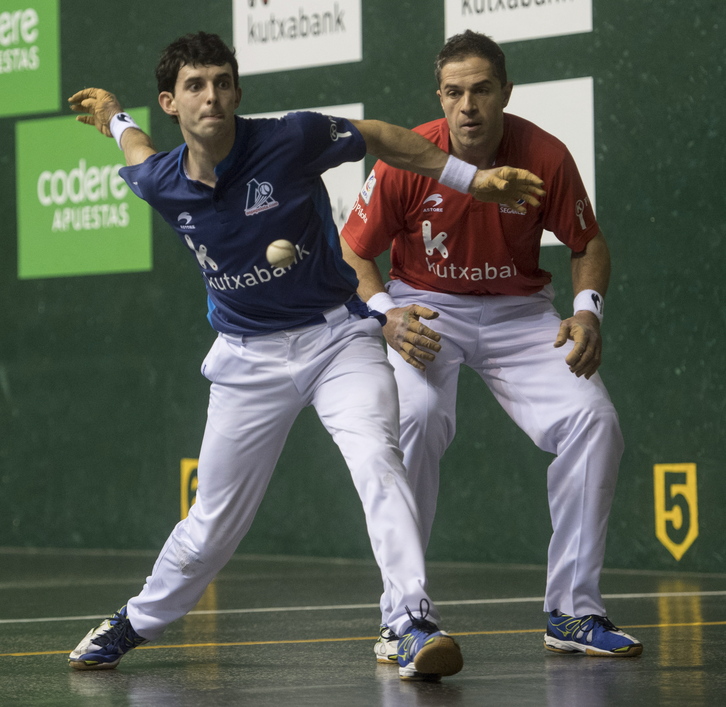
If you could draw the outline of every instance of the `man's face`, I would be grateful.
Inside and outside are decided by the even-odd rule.
[[[496,74],[493,65],[486,59],[476,56],[471,56],[459,61],[453,61],[444,65],[441,71],[441,83],[437,93],[446,117],[454,147],[465,151],[480,148],[490,149],[497,146],[503,134],[503,111],[509,100],[513,84],[508,83],[503,86]]]
[[[173,94],[168,92],[161,93],[159,99],[161,106],[168,114],[176,116],[183,130],[200,138],[212,138],[228,132],[234,125],[234,116],[241,99],[241,91],[238,87],[230,65],[218,66],[214,65],[200,66],[184,64],[179,70]]]

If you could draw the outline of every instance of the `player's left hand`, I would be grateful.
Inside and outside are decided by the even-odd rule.
[[[575,342],[574,347],[565,360],[571,371],[578,377],[584,376],[587,380],[596,372],[601,363],[602,343],[600,331],[600,322],[594,313],[587,311],[579,311],[573,317],[562,321],[554,346],[558,348],[564,345],[568,339]]]
[[[507,166],[484,170],[478,170],[468,191],[479,201],[505,204],[519,213],[526,213],[528,204],[535,207],[540,206],[540,202],[537,197],[543,197],[547,193],[542,189],[544,182],[534,174],[524,169],[519,169]]]
[[[112,137],[110,129],[110,122],[112,117],[123,110],[115,95],[103,89],[95,88],[87,88],[76,93],[68,99],[71,110],[77,113],[85,113],[89,115],[78,115],[75,120],[94,126],[103,134],[108,137]]]

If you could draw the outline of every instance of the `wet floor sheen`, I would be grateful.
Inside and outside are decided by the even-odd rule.
[[[644,642],[644,655],[628,660],[552,654],[542,647],[544,568],[442,563],[430,564],[431,594],[440,604],[444,628],[458,637],[465,659],[463,672],[434,684],[401,682],[394,666],[377,665],[371,649],[377,629],[380,576],[372,562],[235,556],[208,591],[196,611],[171,627],[159,641],[130,652],[115,671],[78,672],[67,668],[66,655],[95,623],[138,591],[154,560],[153,554],[124,554],[0,551],[3,570],[0,591],[0,705],[195,706],[235,705],[315,707],[414,707],[494,705],[600,706],[630,704],[663,706],[725,704],[726,683],[726,576],[606,571],[602,581],[611,620]]]

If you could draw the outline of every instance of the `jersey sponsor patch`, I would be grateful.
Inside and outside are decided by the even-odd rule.
[[[443,213],[443,208],[440,206],[443,202],[443,196],[439,193],[434,193],[425,198],[423,204],[423,213],[436,212]]]
[[[367,206],[370,202],[371,197],[376,184],[376,179],[375,170],[372,170],[363,187],[359,195]]]
[[[425,261],[428,272],[441,279],[454,280],[464,280],[473,282],[512,278],[518,276],[518,272],[515,264],[498,266],[485,262],[482,267],[463,266],[453,263],[439,263],[433,262],[426,258]]]
[[[575,205],[575,213],[579,220],[580,226],[583,231],[587,229],[587,225],[584,217],[584,213],[586,208],[589,203],[589,198],[587,197],[583,200],[578,200]]]
[[[504,204],[499,204],[499,213],[521,216],[527,215],[526,214],[519,212],[512,208]]]
[[[199,265],[205,270],[210,269],[214,271],[218,271],[218,265],[207,253],[207,248],[204,244],[200,244],[198,248],[197,248],[189,235],[185,234],[184,237],[187,245],[196,255]]]
[[[340,138],[348,138],[352,136],[352,131],[339,132],[338,126],[335,118],[331,116],[327,116],[331,123],[330,130],[331,141],[336,142]]]
[[[185,230],[195,230],[195,225],[191,224],[192,218],[191,214],[185,211],[179,214],[177,218],[177,222],[179,223],[179,228]]]
[[[443,258],[449,258],[449,253],[443,242],[447,237],[447,232],[441,232],[434,237],[432,237],[432,225],[430,221],[426,220],[422,222],[422,234],[424,246],[426,250],[426,254],[430,256],[434,254],[434,250],[438,250]]]

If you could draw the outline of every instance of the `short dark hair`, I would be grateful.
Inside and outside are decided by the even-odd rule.
[[[499,45],[486,35],[467,30],[463,33],[455,35],[448,39],[435,61],[435,74],[437,83],[440,87],[442,69],[449,62],[463,60],[471,56],[481,57],[491,62],[498,78],[503,86],[507,83],[507,77],[505,56]]]
[[[188,34],[177,39],[164,49],[161,55],[155,71],[159,93],[169,92],[173,94],[179,70],[185,65],[198,66],[222,66],[228,63],[232,66],[233,78],[239,86],[239,71],[234,49],[230,49],[221,39],[218,35],[199,31],[195,34]]]

